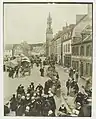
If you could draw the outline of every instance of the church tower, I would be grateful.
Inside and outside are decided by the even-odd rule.
[[[46,55],[47,57],[50,56],[51,42],[51,41],[53,38],[53,31],[51,27],[52,23],[52,19],[50,13],[49,14],[49,15],[47,19],[47,23],[46,36]]]

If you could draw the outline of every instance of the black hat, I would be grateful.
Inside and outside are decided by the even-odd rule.
[[[15,94],[13,94],[13,97],[15,97]]]
[[[31,84],[34,84],[32,81]]]

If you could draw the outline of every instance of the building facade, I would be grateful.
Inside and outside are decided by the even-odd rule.
[[[62,63],[64,67],[68,67],[67,68],[71,67],[71,53],[72,55],[71,47],[72,33],[73,29],[75,25],[74,24],[70,24],[72,25],[66,26],[66,29],[64,31],[62,39],[63,37],[62,42],[63,46],[62,44],[63,47],[62,48],[62,62],[64,63]]]
[[[92,36],[92,17],[89,15],[93,15],[89,13],[92,13],[92,9],[89,10],[89,9],[88,10],[88,14],[82,17],[81,19],[76,25],[73,31],[72,38],[72,66],[74,69],[79,71],[79,75],[83,78],[86,79],[92,76],[92,41],[93,43]],[[92,8],[92,7],[87,6],[89,7],[87,8]]]
[[[61,64],[61,37],[60,37],[56,40],[57,48],[57,63],[60,64]]]
[[[48,58],[51,54],[50,55],[51,49],[51,41],[53,38],[53,31],[51,27],[52,23],[52,19],[49,12],[49,15],[47,19],[47,23],[46,36],[46,55]]]

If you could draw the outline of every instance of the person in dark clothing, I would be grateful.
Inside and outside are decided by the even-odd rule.
[[[79,112],[78,117],[91,117],[92,113],[92,103],[88,102],[82,106]]]
[[[71,83],[69,78],[66,83],[67,91],[67,95],[69,95],[70,83]]]
[[[71,88],[73,88],[75,83],[75,81],[73,77],[71,83]]]
[[[41,108],[42,104],[42,103],[40,98],[39,97],[36,101],[35,107],[36,105],[35,110],[36,108],[36,116],[41,116],[42,113],[41,112],[42,106]]]
[[[36,102],[35,97],[33,97],[31,98],[30,109],[30,115],[32,116],[36,116]]]
[[[9,77],[13,78],[15,70],[13,69],[15,68],[10,68],[9,73]]]
[[[39,62],[37,60],[36,64],[38,68],[39,66]]]
[[[30,111],[30,107],[28,106],[27,105],[24,113],[25,116],[31,116]]]
[[[43,91],[43,87],[40,83],[36,88],[36,90],[39,90],[40,97],[41,96]]]
[[[53,83],[51,79],[47,80],[45,83],[44,90],[44,94],[48,94],[49,88],[52,88]]]
[[[73,90],[74,88],[75,92],[74,91],[75,94],[78,93],[79,89],[79,87],[76,81],[74,84]]]
[[[56,79],[57,77],[59,80],[59,75],[57,71]]]
[[[43,103],[42,108],[43,106],[42,115],[44,116],[48,116],[48,112],[51,108],[51,105],[49,100],[47,98]]]
[[[62,104],[59,109],[59,116],[62,117],[67,116],[67,110],[65,106],[63,105],[65,104]]]
[[[40,67],[42,67],[42,60],[40,63]]]
[[[79,74],[78,73],[78,69],[75,74],[76,81],[78,82]]]
[[[61,83],[59,79],[56,79],[54,86],[55,86],[54,94],[58,95],[57,92],[58,89],[59,91],[59,95],[60,97],[60,93]]]
[[[33,69],[33,67],[34,62],[32,58],[31,60],[31,66]]]
[[[20,66],[16,66],[15,70],[16,70],[15,78],[16,77],[18,77],[19,67]]]
[[[43,90],[43,86],[40,84],[36,87],[36,91],[37,89],[42,90]]]
[[[35,83],[31,82],[31,89],[34,90],[34,84]]]
[[[17,101],[15,97],[15,94],[13,94],[13,96],[10,100],[10,108],[12,111],[16,111],[17,107]]]
[[[79,91],[76,97],[75,102],[75,103],[79,102],[81,105],[82,106],[83,105],[84,95],[80,92]]]
[[[17,105],[20,105],[21,103],[21,94],[18,94],[16,98],[17,100]]]
[[[17,95],[21,93],[20,92],[21,84],[20,84],[17,89]]]
[[[44,67],[42,68],[41,66],[40,70],[42,78],[43,76],[44,78]]]
[[[55,116],[56,104],[52,93],[49,93],[48,98],[47,98],[49,101],[51,105],[51,108],[50,108],[53,112],[54,117]]]
[[[26,100],[26,105],[28,105],[30,103],[31,99],[29,92],[26,96],[25,102]]]
[[[24,106],[23,105],[19,105],[17,108],[16,112],[16,116],[23,116],[24,112]]]
[[[30,93],[31,91],[31,85],[29,85],[27,89],[27,93]]]
[[[69,77],[73,78],[73,68],[70,68],[69,71]]]
[[[20,94],[22,95],[26,95],[25,94],[24,86],[21,86],[20,90]]]
[[[3,70],[5,73],[6,69],[5,65],[3,65],[3,66]]]
[[[6,115],[10,113],[10,110],[7,105],[4,105],[4,116],[8,116]]]

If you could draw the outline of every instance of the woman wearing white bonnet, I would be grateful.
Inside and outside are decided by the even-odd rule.
[[[48,116],[51,116],[53,113],[53,111],[51,110],[48,111]]]

